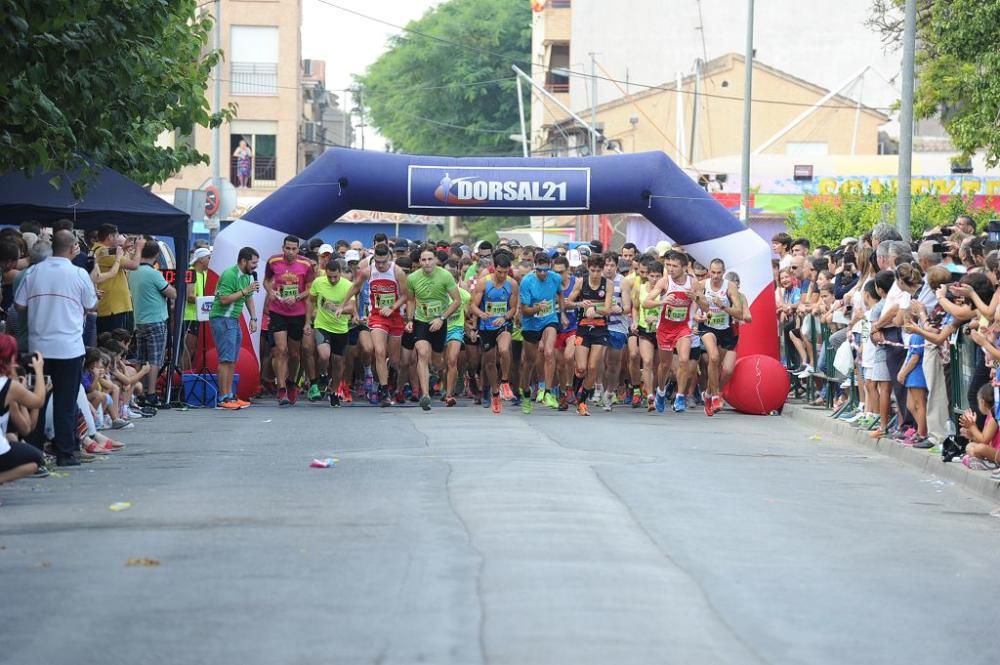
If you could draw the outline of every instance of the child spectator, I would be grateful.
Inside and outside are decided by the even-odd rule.
[[[977,409],[987,420],[982,428],[977,426],[976,417],[970,408],[960,417],[961,431],[970,441],[966,447],[966,454],[962,459],[962,463],[969,468],[975,470],[996,469],[1000,460],[1000,429],[995,418],[995,388],[990,384],[985,384],[979,390],[977,396]]]

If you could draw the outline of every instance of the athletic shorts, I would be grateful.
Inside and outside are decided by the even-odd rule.
[[[554,322],[547,324],[540,330],[536,331],[522,330],[524,343],[537,344],[541,341],[543,334],[546,329],[551,328],[558,331],[558,324]]]
[[[576,335],[576,329],[558,333],[555,344],[555,348],[560,350],[566,348],[567,344],[571,345],[575,344],[574,339]]]
[[[731,326],[724,329],[719,329],[711,328],[702,324],[699,328],[699,334],[703,336],[710,333],[714,335],[718,346],[725,351],[735,351],[738,338]]]
[[[628,334],[616,331],[608,331],[607,340],[607,344],[610,349],[617,350],[623,350],[627,344]]]
[[[597,326],[579,325],[576,334],[576,347],[582,346],[588,348],[595,346],[608,346],[608,331],[606,326]]]
[[[674,350],[680,340],[686,337],[691,337],[692,331],[686,322],[680,325],[674,324],[663,324],[658,327],[656,333],[657,343],[660,350],[671,352]]]
[[[705,349],[701,346],[692,346],[689,352],[689,361],[694,361],[696,362],[700,360],[705,351]]]
[[[405,329],[401,336],[401,348],[408,350],[413,350],[415,345],[415,336],[413,332],[405,332]],[[414,322],[414,326],[417,324]]]
[[[476,340],[472,340],[467,334],[463,334],[463,346],[471,346],[478,347],[480,344],[480,338],[477,334]]]
[[[393,337],[398,337],[404,334],[405,324],[401,315],[397,313],[393,316],[388,318],[384,317],[377,313],[372,312],[369,317],[368,322],[368,328],[372,331],[379,330]]]
[[[419,341],[425,341],[430,343],[433,352],[440,353],[444,351],[447,335],[447,330],[444,324],[435,332],[430,331],[430,323],[427,323],[415,320],[413,323],[413,332],[414,344]]]
[[[446,344],[455,341],[460,343],[464,343],[464,328],[449,328],[447,332],[446,339]]]
[[[511,333],[512,326],[509,322],[502,327],[494,330],[479,330],[479,345],[484,353],[489,351],[497,345],[497,341],[500,335],[504,333]]]
[[[319,329],[314,329],[315,342],[317,346],[325,344],[330,345],[332,354],[339,357],[344,355],[346,347],[348,346],[350,333],[335,333]]]
[[[639,340],[646,340],[655,347],[658,345],[657,341],[656,332],[639,327],[636,332],[636,335]]]
[[[305,315],[295,316],[287,316],[271,311],[270,316],[269,331],[273,334],[282,332],[286,332],[289,340],[300,342],[304,336]]]

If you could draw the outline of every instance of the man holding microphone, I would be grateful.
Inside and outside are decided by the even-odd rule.
[[[237,399],[233,386],[235,363],[239,356],[242,342],[240,320],[244,304],[250,313],[250,333],[256,332],[258,323],[252,295],[261,288],[255,271],[259,261],[259,253],[251,247],[244,247],[239,251],[237,264],[224,271],[219,278],[209,319],[218,357],[218,384],[219,402],[217,408],[236,410],[248,407],[251,403]]]

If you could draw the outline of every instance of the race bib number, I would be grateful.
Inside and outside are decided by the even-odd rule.
[[[716,328],[724,328],[729,326],[729,315],[724,312],[718,311],[720,312],[711,312],[708,318],[708,326]]]
[[[486,312],[492,317],[502,317],[506,315],[508,308],[508,303],[504,301],[491,301],[487,303]]]
[[[286,298],[293,297],[297,298],[299,294],[299,290],[297,285],[282,285],[279,293],[280,293],[281,298]]]
[[[375,301],[377,309],[387,308],[391,308],[395,305],[396,297],[394,293],[387,293],[383,294],[376,294]]]
[[[667,309],[666,316],[667,320],[674,322],[682,322],[688,319],[688,307],[670,307]]]
[[[443,310],[442,304],[438,302],[431,302],[429,303],[418,303],[417,308],[417,312],[428,318],[439,316]]]
[[[539,302],[538,305],[540,309],[537,313],[537,316],[546,316],[550,315],[553,311],[553,305],[552,301],[545,300]]]

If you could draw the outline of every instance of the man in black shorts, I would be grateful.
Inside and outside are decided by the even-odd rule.
[[[295,404],[298,391],[295,379],[306,320],[306,303],[314,274],[313,264],[307,259],[299,255],[299,239],[294,236],[288,236],[283,240],[282,253],[268,259],[265,274],[265,288],[270,297],[269,316],[269,330],[274,338],[273,357],[278,389],[278,405]]]

